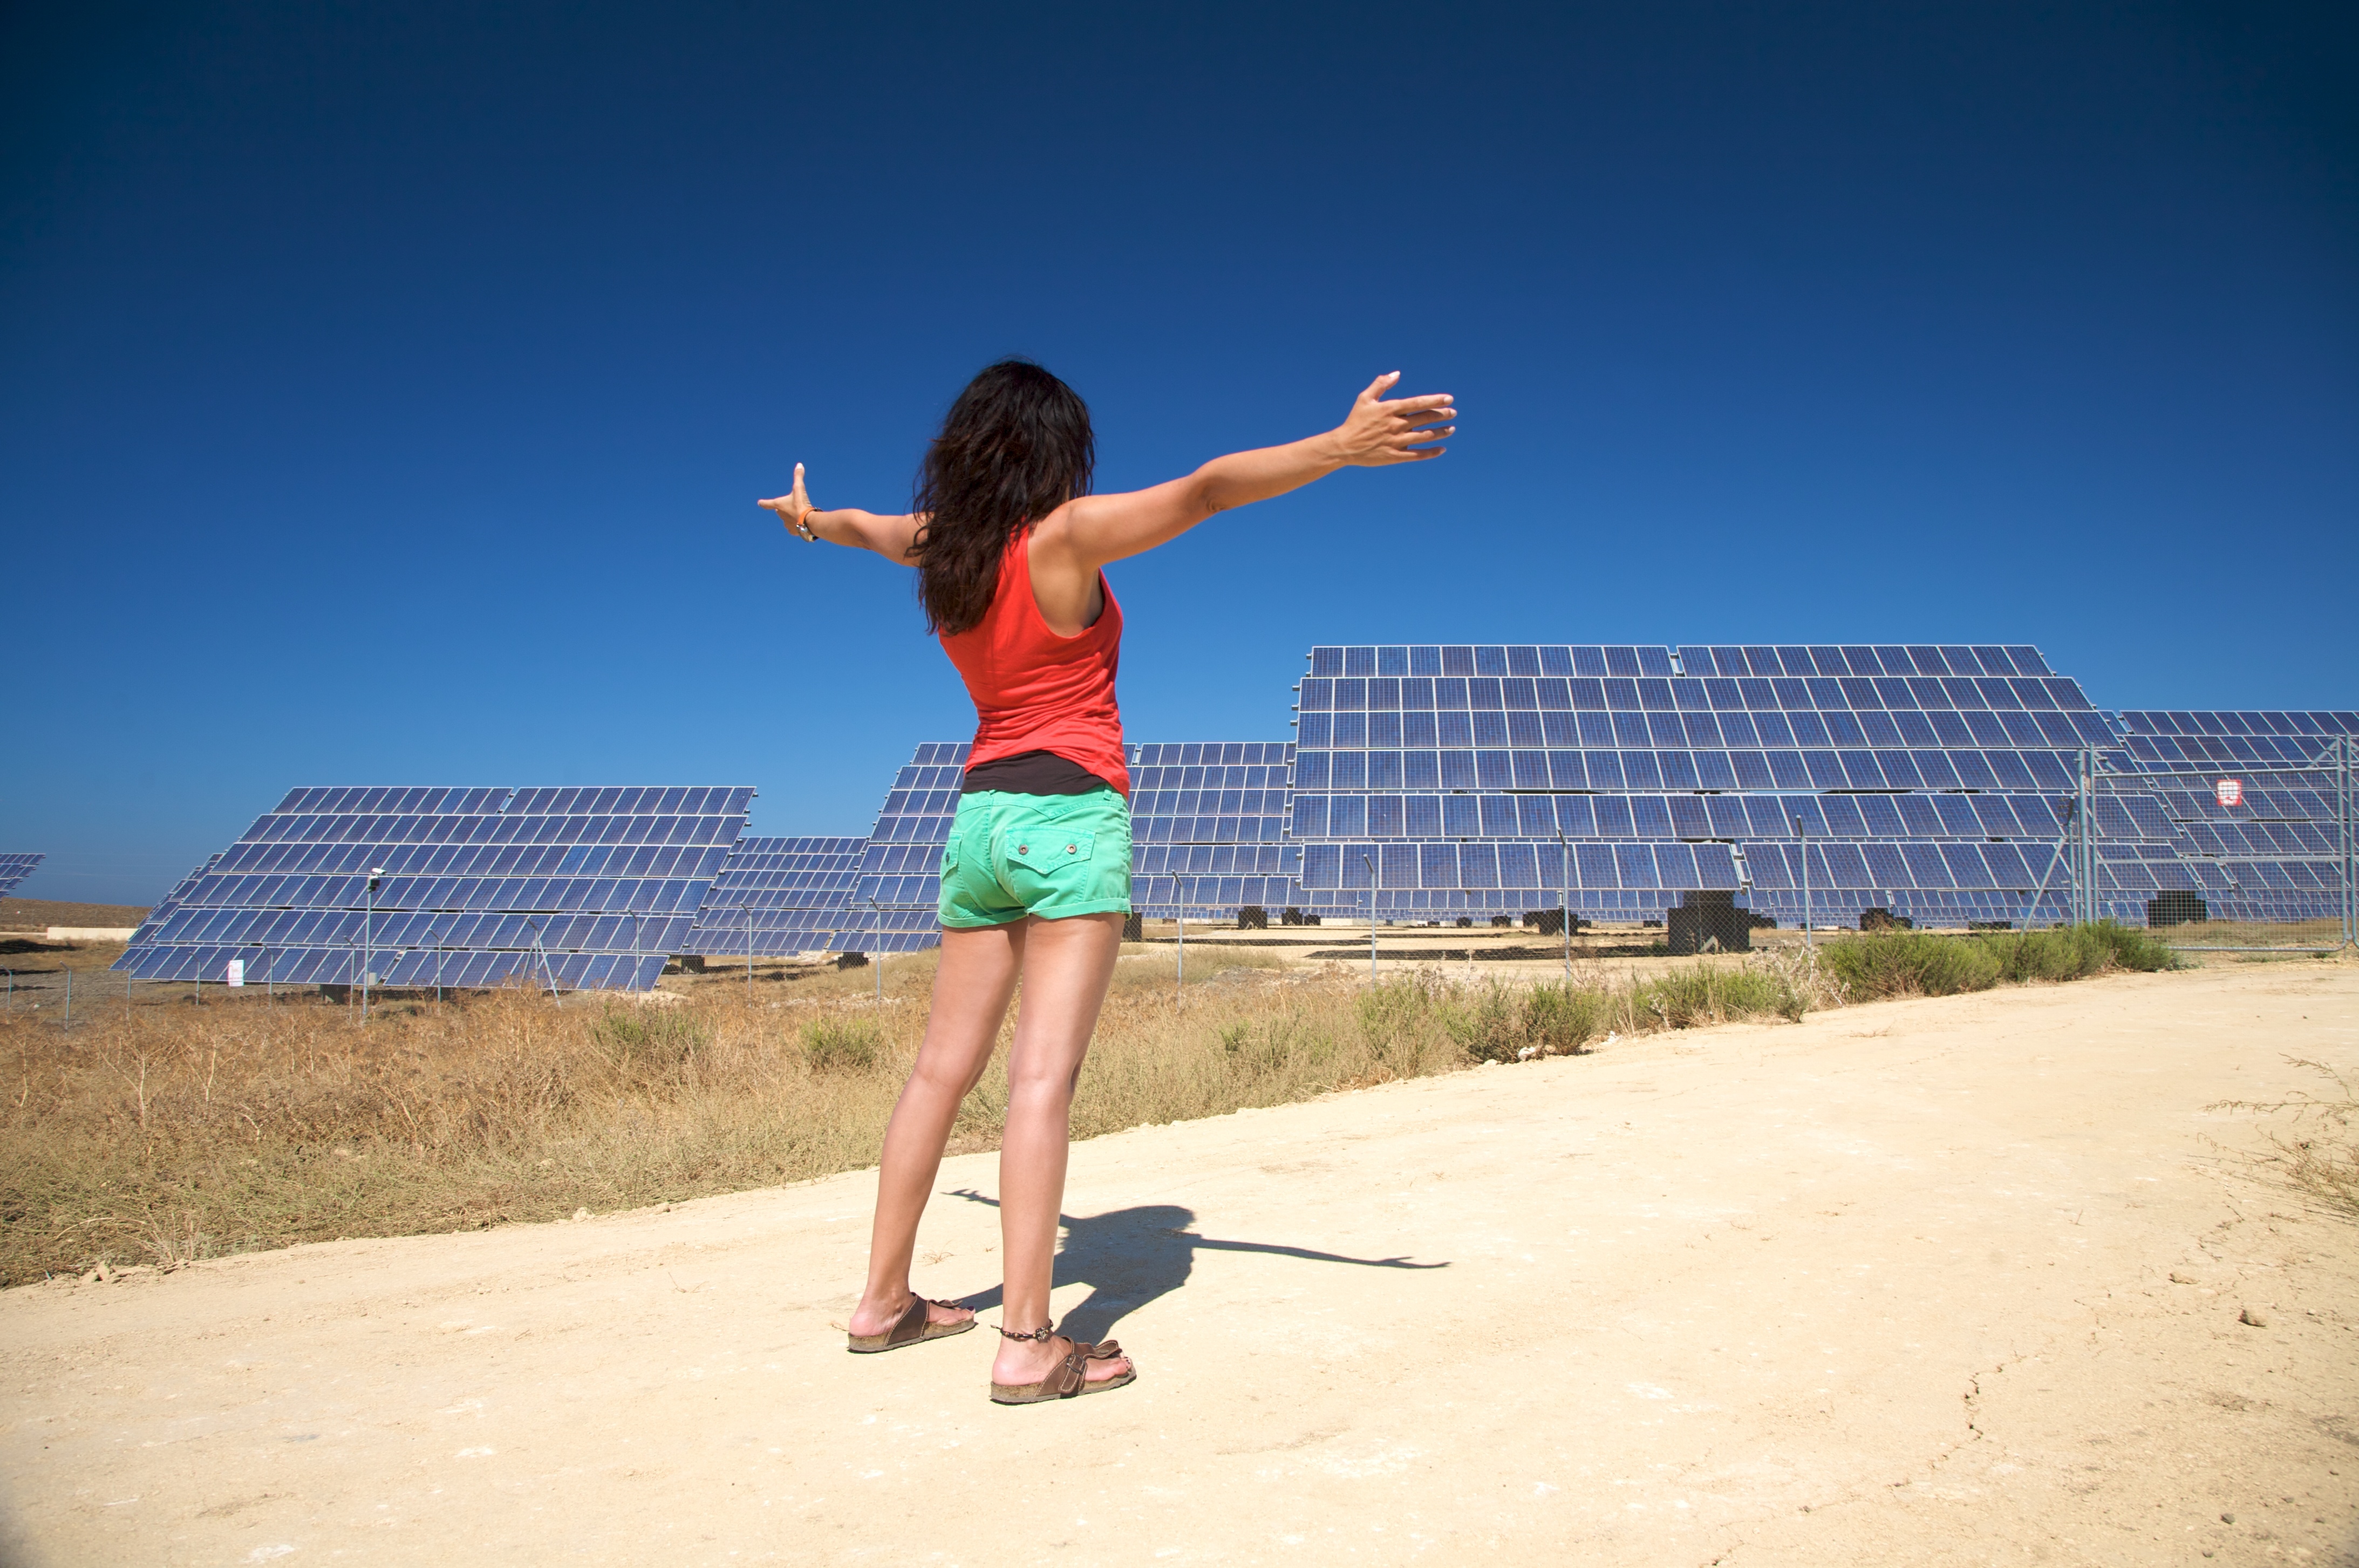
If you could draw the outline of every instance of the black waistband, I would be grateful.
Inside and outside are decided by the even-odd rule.
[[[1108,781],[1067,758],[1048,750],[1036,750],[990,761],[964,770],[961,793],[993,791],[1038,795],[1080,795],[1112,787]]]

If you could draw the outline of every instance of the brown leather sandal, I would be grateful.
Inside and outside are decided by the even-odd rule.
[[[973,1316],[954,1323],[933,1323],[927,1310],[929,1305],[957,1307],[959,1303],[949,1301],[930,1301],[921,1297],[914,1297],[911,1305],[893,1327],[883,1334],[868,1335],[848,1334],[847,1351],[856,1354],[874,1354],[968,1332],[977,1325]]]
[[[1124,1355],[1118,1342],[1112,1340],[1095,1344],[1067,1339],[1072,1348],[1039,1383],[1027,1385],[990,1384],[990,1398],[994,1403],[1018,1405],[1049,1401],[1103,1392],[1123,1387],[1136,1379],[1136,1367],[1106,1379],[1090,1380],[1085,1374],[1088,1361],[1122,1358]],[[1018,1334],[999,1328],[1004,1338],[1045,1342],[1059,1337],[1047,1326],[1028,1334]]]

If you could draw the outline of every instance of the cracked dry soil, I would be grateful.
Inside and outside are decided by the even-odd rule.
[[[0,1560],[13,1564],[310,1563],[1187,1563],[1556,1561],[1629,1564],[2359,1563],[2359,1231],[2271,1181],[2259,1124],[2218,1105],[2319,1087],[2293,1056],[2359,1071],[2359,965],[2275,963],[1854,1008],[1793,1026],[1736,1026],[1097,1140],[1075,1149],[1057,1303],[1086,1338],[1117,1332],[1142,1368],[1131,1389],[1053,1407],[1000,1410],[984,1401],[989,1334],[851,1358],[837,1331],[861,1270],[871,1179],[866,1174],[561,1225],[302,1248],[0,1297]],[[997,1282],[992,1158],[946,1163],[915,1284],[930,1296],[984,1295]]]

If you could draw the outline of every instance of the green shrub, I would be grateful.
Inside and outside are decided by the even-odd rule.
[[[1450,1037],[1446,1023],[1450,999],[1447,984],[1420,970],[1404,977],[1382,981],[1366,986],[1357,995],[1356,1010],[1362,1032],[1371,1052],[1382,1062],[1397,1065],[1418,1060]]]
[[[1459,998],[1441,1011],[1441,1021],[1448,1035],[1470,1060],[1507,1062],[1516,1061],[1526,1043],[1524,1033],[1526,1009],[1523,999],[1495,981],[1468,996]]]
[[[1728,968],[1699,964],[1691,969],[1673,971],[1638,985],[1633,992],[1633,1006],[1659,1018],[1665,1026],[1675,1029],[1769,1014],[1798,1022],[1807,1009],[1807,1002],[1785,974],[1760,967]]]
[[[644,1006],[624,1007],[609,1007],[593,1027],[593,1039],[617,1066],[643,1071],[672,1069],[690,1060],[712,1041],[708,1027],[682,1012]]]
[[[1912,932],[1876,932],[1828,943],[1821,950],[1824,965],[1842,983],[1848,996],[1854,1002],[1912,996],[1945,996],[1992,988],[2001,978],[2001,959],[1989,942],[1979,939],[1962,939]]]
[[[1994,934],[1979,939],[1998,962],[2001,979],[2017,985],[2031,981],[2060,981],[2080,978],[2103,965],[2102,951],[2083,935],[2082,927],[2058,930]]]
[[[2182,960],[2147,932],[2108,922],[2020,932],[1991,933],[1962,938],[1919,933],[1875,933],[1827,944],[1822,960],[1855,1001],[1909,996],[1940,996],[1989,988],[1995,985],[2070,981],[2120,969],[2147,972],[2182,967]]]
[[[821,1018],[806,1025],[802,1031],[802,1048],[807,1062],[814,1071],[825,1073],[862,1071],[875,1066],[886,1050],[883,1035],[876,1024],[867,1019]]]
[[[1586,1050],[1590,1042],[1605,1032],[1615,1009],[1613,999],[1603,992],[1566,984],[1545,983],[1534,986],[1526,1000],[1524,1030],[1528,1043],[1539,1046],[1548,1054],[1575,1054]]]
[[[2177,970],[2190,966],[2187,960],[2145,931],[2123,926],[2107,920],[2086,928],[2108,947],[2113,967],[2145,973]]]

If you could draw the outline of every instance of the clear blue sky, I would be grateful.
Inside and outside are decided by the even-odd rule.
[[[751,782],[762,833],[861,833],[912,742],[964,735],[972,713],[895,569],[797,541],[751,506],[805,460],[822,502],[898,509],[929,429],[968,374],[1011,351],[1039,358],[1093,402],[1106,489],[1161,481],[1217,452],[1321,429],[1375,371],[1459,397],[1464,432],[1447,459],[1409,471],[1353,473],[1229,518],[1114,575],[1130,615],[1122,693],[1133,738],[1284,738],[1300,656],[1313,641],[2034,641],[2104,706],[2354,706],[2359,695],[2351,602],[2359,476],[2359,39],[2349,7],[2107,5],[956,6],[213,5],[12,6],[0,20],[0,502],[11,715],[0,757],[0,848],[50,854],[25,896],[148,901],[295,783]]]

